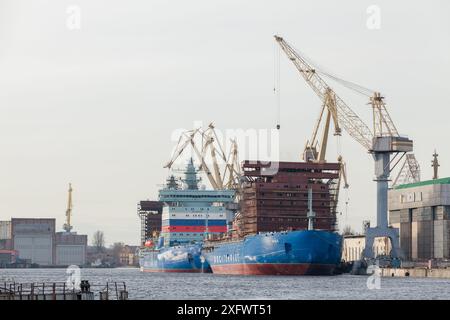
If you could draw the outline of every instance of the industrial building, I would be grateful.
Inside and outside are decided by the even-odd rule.
[[[11,221],[0,221],[0,250],[10,250],[12,249],[11,230]]]
[[[66,233],[68,232],[57,232],[56,235],[56,265],[60,266],[79,265],[83,265],[86,263],[87,247],[88,242],[87,235],[79,235],[74,232]]]
[[[36,218],[12,218],[11,221],[0,221],[0,249],[2,253],[2,261],[12,263],[19,260],[30,264],[36,264],[42,266],[56,266],[83,265],[86,263],[87,247],[88,242],[87,235],[79,235],[75,232],[55,232],[55,218],[44,219]]]
[[[55,264],[55,219],[44,219],[22,218],[11,218],[11,237],[13,250],[17,251],[21,259],[30,260],[31,263],[35,263],[44,266]]]
[[[365,248],[366,239],[365,235],[348,235],[344,237],[342,253],[342,260],[347,262],[360,261],[363,257],[363,251]],[[391,248],[391,244],[389,238],[385,237],[381,237],[379,238],[375,238],[373,248],[373,250],[375,257],[389,255]]]
[[[56,232],[56,220],[53,218],[44,219],[40,218],[12,218],[11,221],[0,221],[0,250],[2,250],[3,259],[13,261],[19,260],[21,262],[43,266],[57,265],[58,266],[81,265],[86,264],[87,246],[87,235],[79,235],[75,232],[72,232],[71,218],[72,206],[72,186],[69,184],[68,206],[66,212],[66,221],[63,227],[64,232]],[[7,254],[9,258],[5,258]]]
[[[0,249],[0,268],[7,266],[16,262],[16,260],[17,252],[13,250],[8,250]]]
[[[414,261],[443,260],[450,259],[450,178],[443,178],[414,183],[399,185],[389,190],[389,224],[394,228],[398,228],[400,236],[400,247],[402,251],[404,260]],[[364,235],[350,235],[344,237],[342,259],[346,261],[356,261],[361,259],[366,240]],[[387,237],[375,238],[373,249],[375,256],[388,255],[391,250],[391,243]]]
[[[450,178],[443,178],[402,185],[395,187],[389,191],[389,221],[391,226],[399,229],[400,233],[400,246],[407,260],[416,261],[434,259],[450,259]]]
[[[0,240],[12,239],[11,238],[11,221],[0,221]]]

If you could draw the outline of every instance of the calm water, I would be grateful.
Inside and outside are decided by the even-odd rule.
[[[126,281],[130,299],[293,299],[450,299],[450,280],[446,279],[412,278],[381,278],[381,288],[377,290],[369,290],[366,285],[367,277],[346,275],[326,277],[227,276],[208,274],[141,273],[138,269],[82,269],[82,279],[87,279],[91,283],[103,284],[107,281]],[[13,279],[17,282],[49,282],[66,281],[65,269],[0,269],[0,280]]]

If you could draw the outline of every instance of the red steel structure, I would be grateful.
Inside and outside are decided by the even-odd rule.
[[[161,229],[162,213],[163,207],[163,203],[158,201],[151,201],[147,200],[145,201],[140,201],[138,205],[138,215],[141,221],[141,245],[144,246],[146,241],[152,238],[154,232],[159,232]]]
[[[303,230],[308,228],[307,214],[308,210],[308,189],[312,188],[312,201],[315,214],[314,229],[336,231],[336,208],[337,202],[334,196],[336,190],[340,167],[340,163],[284,162],[277,162],[265,163],[258,161],[246,161],[242,162],[242,173],[245,180],[242,190],[242,196],[240,205],[241,209],[236,220],[236,225],[239,234],[243,236],[260,232],[273,232],[291,230]]]

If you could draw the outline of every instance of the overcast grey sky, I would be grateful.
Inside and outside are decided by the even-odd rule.
[[[215,122],[218,128],[273,128],[276,124],[276,106],[273,92],[274,72],[274,34],[279,34],[322,66],[348,80],[379,90],[385,95],[391,115],[400,131],[415,139],[415,155],[421,163],[423,180],[431,177],[430,159],[435,147],[440,155],[442,176],[450,176],[449,121],[450,93],[450,4],[447,0],[417,1],[323,1],[205,1],[21,0],[0,0],[0,220],[16,217],[56,217],[58,228],[63,225],[68,182],[74,183],[74,230],[90,235],[97,229],[104,230],[107,242],[120,241],[137,244],[139,239],[139,222],[135,211],[139,199],[156,199],[158,188],[167,175],[167,170],[162,168],[174,146],[170,135],[176,128],[191,128],[194,121]],[[321,103],[286,58],[281,56],[281,159],[293,161],[297,160],[310,133]],[[360,145],[344,134],[341,140],[342,152],[347,162],[350,187],[348,208],[342,207],[341,225],[349,224],[359,231],[363,219],[375,219],[375,189],[372,160]],[[367,7],[377,4],[381,10],[380,29],[367,29]],[[67,27],[67,7],[77,5],[81,11],[81,28],[73,30]],[[370,120],[370,110],[363,99],[349,97],[349,105],[366,120]],[[331,159],[337,156],[334,137],[328,154]]]

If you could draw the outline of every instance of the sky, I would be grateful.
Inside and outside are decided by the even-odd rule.
[[[317,117],[321,102],[282,53],[279,68],[274,68],[278,52],[272,35],[279,34],[323,68],[342,78],[382,92],[391,115],[399,131],[414,140],[414,152],[421,165],[423,181],[432,177],[431,160],[435,148],[440,155],[440,176],[450,176],[448,137],[448,120],[450,116],[450,18],[450,3],[445,0],[418,1],[352,0],[281,1],[145,0],[120,1],[114,0],[0,0],[0,221],[15,217],[55,217],[58,228],[62,228],[66,206],[68,183],[72,182],[74,205],[72,222],[77,233],[92,235],[96,230],[104,231],[107,244],[119,241],[131,244],[139,243],[140,231],[136,208],[139,200],[156,199],[158,190],[169,173],[164,167],[176,143],[172,136],[181,129],[191,129],[196,122],[214,122],[218,129],[247,129],[272,130],[278,122],[277,99],[274,93],[274,79],[279,73],[280,121],[280,160],[298,161]],[[363,220],[375,220],[375,188],[372,158],[363,147],[345,133],[340,138],[330,137],[329,158],[331,162],[340,152],[346,161],[350,188],[342,193],[339,218],[340,226],[349,225],[360,232]],[[371,115],[366,98],[353,95],[336,85],[337,93],[370,125]],[[373,4],[379,14],[374,25]]]

